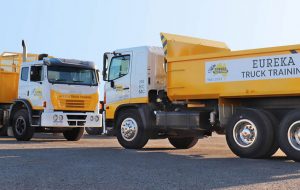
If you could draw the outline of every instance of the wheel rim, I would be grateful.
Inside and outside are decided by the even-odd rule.
[[[26,123],[25,119],[21,116],[19,116],[16,121],[15,126],[15,130],[18,135],[23,135],[23,134],[26,129]]]
[[[300,121],[296,121],[298,122],[295,122],[291,125],[290,126],[287,134],[288,138],[288,140],[291,146],[298,151],[300,151]]]
[[[138,126],[136,122],[133,118],[126,118],[121,124],[121,134],[123,138],[127,141],[131,141],[134,140],[137,135],[138,131]]]
[[[242,119],[236,123],[233,129],[233,136],[236,143],[241,147],[250,147],[255,141],[257,137],[257,128],[255,124],[251,121],[246,119]]]

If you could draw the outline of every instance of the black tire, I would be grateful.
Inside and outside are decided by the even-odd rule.
[[[129,149],[139,149],[143,148],[146,144],[148,142],[149,138],[144,129],[143,123],[141,119],[141,117],[139,113],[136,109],[128,109],[123,111],[118,115],[116,124],[117,130],[117,137],[118,141],[122,147]],[[135,135],[133,135],[130,139],[130,135],[128,138],[124,137],[123,137],[122,133],[121,126],[124,121],[126,125],[126,121],[131,123],[134,121],[137,129]]]
[[[171,138],[172,137],[168,138],[168,139],[171,145],[172,144],[175,148],[180,149],[188,149],[196,145],[198,141],[198,138],[196,137],[187,137],[181,138],[175,137]]]
[[[289,129],[292,128],[294,127],[292,126],[299,127],[300,125],[300,110],[295,110],[288,113],[281,122],[279,126],[278,141],[281,149],[288,157],[289,158],[295,161],[300,162],[300,144],[295,144],[298,145],[298,150],[294,147],[295,145],[292,145],[292,141],[296,139],[297,137],[291,138],[291,143],[289,140]],[[299,124],[298,124],[294,122],[298,122],[299,120]],[[298,140],[300,140],[299,136],[298,136]]]
[[[241,109],[234,115],[233,115],[226,129],[226,137],[227,143],[232,152],[238,156],[244,158],[264,158],[270,151],[274,143],[274,137],[275,137],[273,128],[270,119],[261,111],[253,109]],[[255,140],[251,143],[243,145],[242,142],[237,142],[240,140],[234,140],[239,138],[240,135],[234,135],[234,129],[239,129],[238,128],[239,124],[247,123],[250,124],[249,121],[253,123],[256,127],[257,134]],[[249,126],[248,124],[244,126]],[[235,124],[237,127],[235,128]]]
[[[262,158],[269,158],[273,156],[278,150],[279,149],[279,145],[277,137],[277,135],[279,127],[279,121],[271,112],[263,110],[263,111],[270,120],[274,131],[274,137],[273,144],[270,149],[266,154],[261,157]]]
[[[103,131],[103,128],[93,127],[86,127],[85,130],[89,135],[101,135]]]
[[[82,127],[75,127],[77,128],[73,128],[69,130],[63,132],[63,136],[64,136],[66,140],[71,141],[76,141],[80,140],[83,135],[84,132],[84,128]]]
[[[31,126],[29,122],[28,110],[22,109],[17,111],[16,111],[13,117],[12,128],[14,136],[18,141],[28,141],[33,137],[34,133],[34,127]]]

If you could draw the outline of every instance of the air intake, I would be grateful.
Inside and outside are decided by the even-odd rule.
[[[38,60],[43,60],[43,58],[48,57],[48,54],[39,54],[38,56]]]

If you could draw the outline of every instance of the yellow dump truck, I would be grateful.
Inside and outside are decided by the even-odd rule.
[[[95,68],[95,63],[70,59],[65,59],[49,57],[47,54],[27,54],[25,44],[23,41],[23,53],[11,53],[9,52],[1,54],[0,59],[0,134],[5,135],[10,126],[14,135],[17,140],[28,141],[33,137],[34,132],[62,132],[66,139],[72,141],[79,140],[83,134],[85,127],[101,127],[101,116],[99,112],[98,72]]]
[[[106,126],[112,128],[120,144],[126,148],[142,148],[151,138],[168,138],[171,144],[177,148],[189,148],[195,145],[199,138],[211,135],[214,131],[220,134],[226,134],[227,143],[232,151],[240,157],[253,158],[266,158],[271,156],[280,148],[292,159],[300,162],[300,45],[296,45],[248,50],[236,51],[231,51],[225,43],[170,34],[162,33],[161,38],[164,48],[152,47],[142,47],[123,49],[104,54],[103,73],[103,78],[106,82]]]

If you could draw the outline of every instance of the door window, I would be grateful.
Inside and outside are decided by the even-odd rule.
[[[32,66],[31,69],[30,76],[30,80],[33,81],[42,81],[43,79],[42,75],[43,77],[42,70],[42,66]]]
[[[23,67],[21,71],[21,80],[23,81],[27,81],[28,79],[28,74],[29,68],[27,67]]]
[[[128,74],[129,70],[130,56],[128,55],[123,55],[121,56],[113,57],[111,61],[110,67],[109,69],[109,73],[108,80],[114,80],[121,77],[126,76],[124,75]]]

